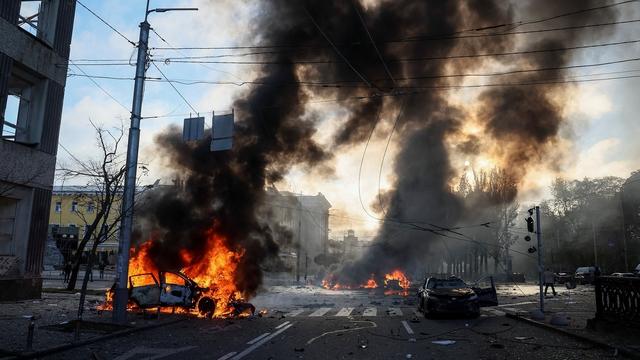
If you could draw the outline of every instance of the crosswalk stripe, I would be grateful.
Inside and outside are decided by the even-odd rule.
[[[325,315],[329,310],[330,312],[331,308],[319,308],[314,312],[309,315],[311,317],[319,317]]]
[[[334,316],[340,316],[344,317],[349,316],[354,309],[353,307],[346,307],[348,308],[343,308]]]
[[[285,313],[285,317],[294,317],[300,315],[303,311],[304,313],[304,309],[297,309],[295,310],[290,312],[286,314]]]
[[[364,309],[362,316],[376,316],[377,312],[377,309],[374,307],[369,307]]]
[[[390,308],[392,307],[388,308],[388,312],[390,316],[402,316],[403,314],[400,308]]]

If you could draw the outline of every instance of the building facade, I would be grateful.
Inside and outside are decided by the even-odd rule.
[[[40,297],[42,283],[41,276],[49,216],[49,212],[65,86],[75,10],[75,0],[48,0],[36,1],[2,0],[0,4],[0,267],[0,300],[14,300]]]
[[[280,247],[280,257],[288,266],[293,275],[299,280],[312,279],[322,266],[318,262],[318,255],[328,255],[329,239],[329,231],[328,222],[331,205],[322,192],[315,195],[305,195],[282,191],[270,187],[267,191],[267,195],[263,211],[268,218],[276,237],[276,241]]]

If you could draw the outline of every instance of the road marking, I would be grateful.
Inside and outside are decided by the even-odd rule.
[[[319,317],[325,315],[329,310],[330,312],[331,308],[319,308],[314,312],[309,315],[309,317]]]
[[[138,359],[145,355],[144,360],[151,360],[164,358],[175,354],[197,348],[196,346],[190,346],[178,348],[153,348],[141,346],[138,346],[121,355],[114,359],[115,360]]]
[[[275,332],[272,334],[262,339],[251,346],[240,353],[231,358],[233,360],[238,360],[246,356],[265,343],[269,341],[288,329],[293,326],[293,322]]]
[[[275,328],[275,329],[279,329],[283,327],[284,326],[285,326],[290,323],[289,321],[285,321],[285,322],[281,324],[276,327]]]
[[[369,307],[364,309],[362,316],[376,316],[377,312],[377,309],[374,307]]]
[[[408,334],[410,335],[414,334],[414,332],[406,321],[401,321],[401,322],[403,325]]]
[[[269,335],[271,333],[267,332],[255,338],[248,342],[246,343],[249,345],[251,345],[265,337]]]
[[[304,313],[304,309],[297,309],[295,310],[290,312],[286,314],[285,313],[285,317],[294,317],[300,315],[303,311]]]
[[[339,316],[344,317],[349,316],[354,309],[353,307],[346,307],[348,308],[343,308],[334,316]]]
[[[539,302],[533,301],[529,301],[527,302],[514,303],[508,304],[497,305],[496,307],[516,306],[523,305],[533,304],[537,304]]]
[[[231,352],[217,359],[220,360],[226,360],[233,356],[237,354],[237,352]]]
[[[513,312],[516,313],[518,312],[518,310],[514,308],[510,307],[504,307],[503,309],[507,311]]]
[[[367,323],[372,325],[373,326],[357,327],[346,329],[337,330],[326,332],[309,340],[306,344],[309,345],[314,342],[314,341],[323,337],[330,334],[349,332],[371,328],[375,328],[378,326],[375,322],[366,320],[368,321],[350,321],[353,323]]]
[[[400,308],[388,308],[388,312],[390,316],[402,316],[403,314]]]

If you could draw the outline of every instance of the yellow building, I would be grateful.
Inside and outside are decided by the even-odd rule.
[[[77,228],[78,234],[78,239],[81,240],[84,236],[87,225],[92,223],[95,219],[96,213],[99,209],[98,194],[92,188],[84,186],[53,186],[52,197],[50,211],[49,228]],[[108,239],[99,245],[98,252],[117,252],[118,244],[118,238],[117,233],[111,235]],[[114,201],[112,210],[107,223],[110,224],[117,218],[120,211],[120,200],[119,198]],[[90,242],[86,249],[89,250]],[[69,229],[65,229],[67,234]]]

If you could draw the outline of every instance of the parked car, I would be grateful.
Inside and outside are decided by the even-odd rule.
[[[574,276],[576,283],[581,285],[588,284],[593,284],[595,279],[596,267],[594,266],[590,266],[588,267],[581,267],[577,268]]]
[[[559,284],[564,284],[568,281],[572,281],[574,278],[574,274],[567,272],[559,272],[555,273],[555,282]]]
[[[203,294],[210,289],[198,286],[196,282],[180,272],[164,271],[160,271],[157,275],[150,273],[137,274],[129,277],[129,299],[140,308],[173,307],[181,307],[191,309],[197,308],[200,313],[204,315],[212,316],[216,308],[216,301],[212,298]]]
[[[473,288],[457,277],[451,277],[446,279],[430,277],[426,279],[418,291],[418,310],[423,312],[425,317],[429,317],[436,314],[455,314],[476,317],[480,315],[480,305],[497,305],[497,293],[492,280],[491,287],[485,288]]]

